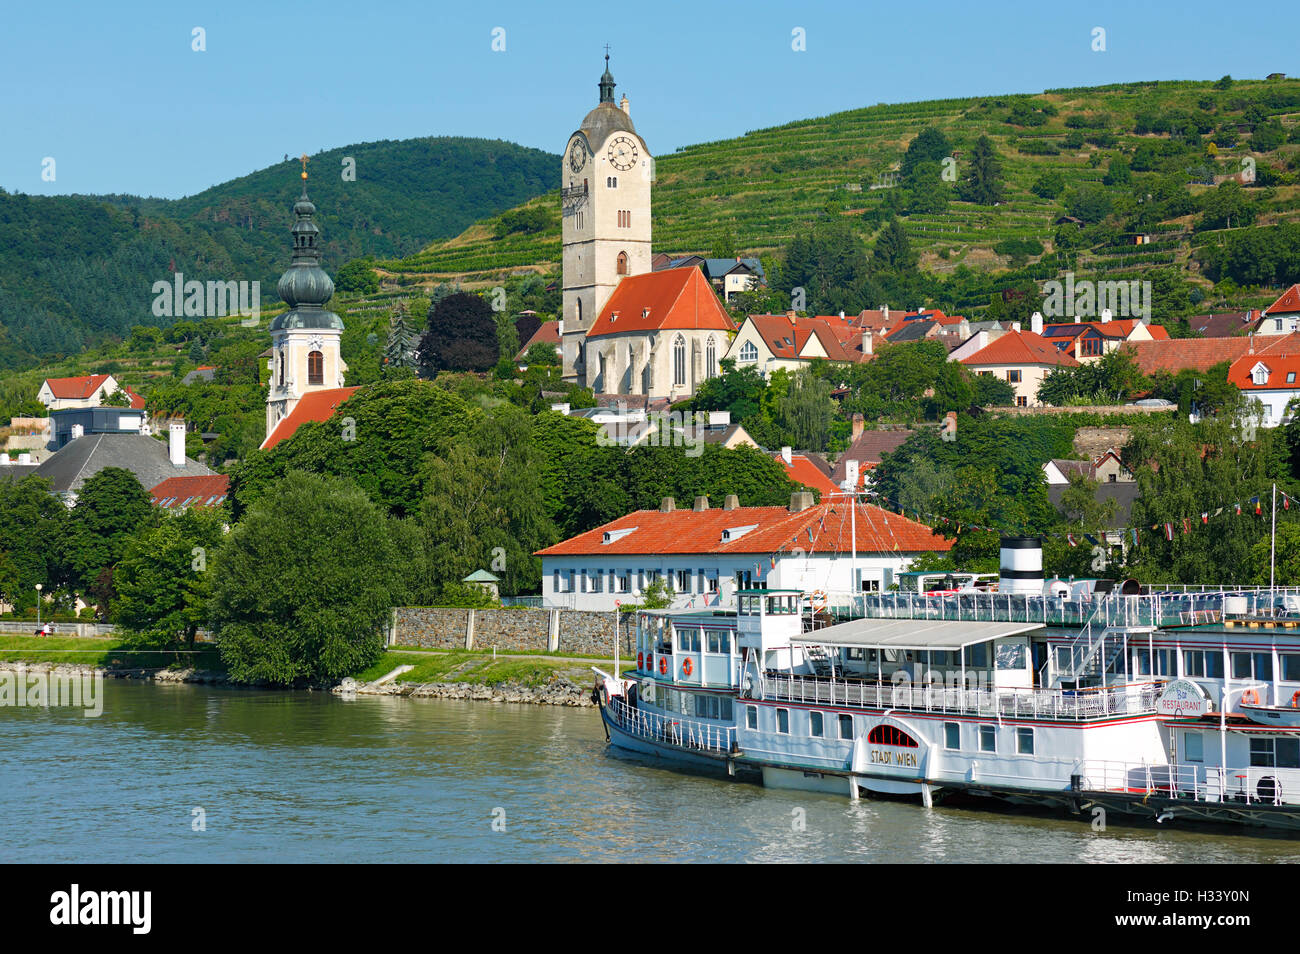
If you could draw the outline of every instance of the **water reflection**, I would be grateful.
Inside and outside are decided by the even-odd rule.
[[[782,791],[674,772],[611,754],[594,711],[370,696],[344,701],[326,693],[272,693],[108,682],[102,719],[84,719],[78,710],[0,709],[0,810],[20,856],[52,861],[340,861],[449,861],[992,862],[1187,863],[1300,861],[1300,843],[1284,839],[1117,826],[1096,834],[1085,821],[970,810]],[[206,832],[191,831],[192,808],[206,812]],[[505,832],[492,828],[495,810],[504,811]]]

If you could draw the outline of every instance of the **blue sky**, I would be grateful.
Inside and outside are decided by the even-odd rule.
[[[0,27],[0,187],[35,194],[120,192],[173,197],[190,194],[296,154],[363,141],[433,135],[466,135],[505,139],[557,152],[594,101],[606,41],[619,94],[627,93],[638,129],[656,153],[799,119],[875,104],[1153,79],[1259,78],[1270,72],[1300,73],[1295,41],[1300,14],[1293,2],[1147,4],[1135,3],[1050,3],[892,2],[597,2],[586,16],[563,16],[549,3],[358,2],[347,0],[194,3],[125,1],[119,3],[8,3]],[[55,182],[41,181],[42,160],[55,158]],[[1105,28],[1106,51],[1092,51],[1093,28]],[[192,50],[194,27],[205,30],[206,51]],[[491,50],[496,26],[504,29],[505,51]],[[804,30],[806,50],[791,49],[794,29]]]

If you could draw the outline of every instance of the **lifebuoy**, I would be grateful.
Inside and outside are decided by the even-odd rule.
[[[667,666],[666,657],[661,656],[659,660],[659,670],[662,675],[666,675],[667,671]]]
[[[824,590],[816,590],[811,595],[811,603],[814,609],[825,608],[828,597]]]
[[[1252,689],[1247,689],[1243,693],[1240,701],[1242,705],[1260,705],[1259,695],[1256,690]]]
[[[639,652],[638,655],[638,667],[637,667],[639,671],[644,670],[644,653]]]
[[[688,657],[684,661],[682,667],[683,675],[687,676],[691,675],[693,668],[692,658]]]
[[[1300,708],[1300,689],[1294,693],[1290,703],[1291,707],[1296,708]]]

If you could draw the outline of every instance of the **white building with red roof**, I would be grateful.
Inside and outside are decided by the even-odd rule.
[[[876,334],[869,326],[857,325],[855,316],[799,316],[791,310],[783,315],[750,315],[744,321],[724,357],[736,362],[736,367],[755,366],[767,377],[779,370],[797,370],[818,359],[846,363],[861,363],[873,359]]]
[[[49,410],[95,407],[102,405],[104,401],[122,388],[111,374],[99,374],[74,377],[45,379],[38,393],[38,398]],[[131,407],[138,410],[144,408],[144,398],[125,388]]]
[[[1005,332],[981,349],[958,359],[976,374],[993,375],[1007,381],[1014,389],[1016,406],[1038,405],[1037,390],[1046,375],[1057,368],[1078,366],[1079,362],[1071,355],[1037,334],[1016,330]]]
[[[814,505],[808,492],[795,492],[789,507],[740,507],[734,495],[720,508],[710,506],[707,497],[698,497],[692,510],[677,509],[672,498],[666,498],[658,510],[640,510],[537,552],[543,565],[542,590],[545,607],[608,611],[620,604],[637,603],[654,579],[664,579],[672,585],[675,606],[729,605],[737,589],[761,585],[829,594],[885,590],[921,553],[946,552],[953,544],[924,525],[862,502],[851,508],[844,498]]]
[[[1300,284],[1294,284],[1289,288],[1263,312],[1255,328],[1255,332],[1260,335],[1277,335],[1286,334],[1300,330]]]
[[[1291,347],[1272,348],[1259,352],[1246,353],[1231,364],[1228,374],[1228,381],[1236,386],[1248,397],[1260,403],[1259,425],[1272,428],[1285,422],[1290,401],[1300,396],[1300,350],[1292,340]]]

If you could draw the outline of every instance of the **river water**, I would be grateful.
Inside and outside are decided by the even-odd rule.
[[[787,792],[668,771],[611,753],[595,710],[380,697],[345,700],[326,693],[240,691],[107,680],[101,717],[87,719],[79,709],[0,708],[0,808],[10,860],[57,862],[443,861],[986,862],[1283,862],[1300,860],[1300,840],[1199,831],[1111,826],[1094,833],[1085,821],[866,800]]]

